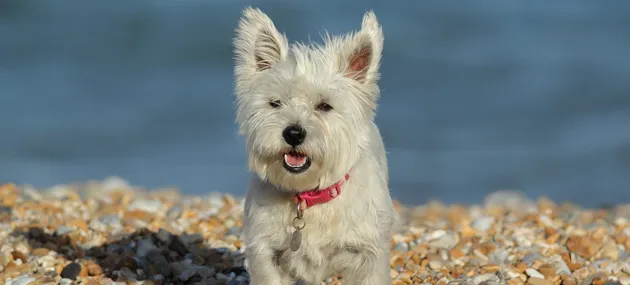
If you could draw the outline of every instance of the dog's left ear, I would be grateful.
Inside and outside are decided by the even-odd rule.
[[[365,84],[377,83],[379,76],[379,69],[384,39],[381,26],[379,24],[373,11],[369,11],[364,14],[362,24],[361,30],[345,39],[341,50],[340,61],[341,72],[346,76]]]
[[[234,41],[236,65],[236,77],[240,80],[245,79],[265,70],[285,59],[288,51],[288,42],[286,36],[278,31],[270,18],[258,8],[247,7],[243,10]]]

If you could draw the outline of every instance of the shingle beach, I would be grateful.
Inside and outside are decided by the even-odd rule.
[[[175,189],[140,189],[118,178],[109,178],[104,180],[39,189],[26,185],[6,184],[0,187],[0,285],[55,284],[250,284],[243,255],[244,245],[240,239],[243,205],[242,198],[216,193],[200,196],[185,196]],[[434,202],[418,206],[395,204],[403,223],[393,237],[390,264],[394,284],[530,284],[534,285],[557,284],[630,284],[630,204],[622,204],[603,209],[589,209],[540,197],[535,199],[528,198],[515,191],[500,191],[489,195],[480,205],[450,205]],[[332,277],[321,284],[343,284],[343,277]]]

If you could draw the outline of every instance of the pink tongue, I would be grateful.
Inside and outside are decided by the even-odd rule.
[[[306,157],[299,156],[295,156],[288,154],[287,154],[285,158],[287,164],[293,165],[298,166],[296,165],[301,165],[305,162],[306,158]]]

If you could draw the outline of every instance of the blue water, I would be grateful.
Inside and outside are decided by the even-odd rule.
[[[245,148],[234,123],[231,38],[241,9],[250,3],[263,8],[292,40],[317,40],[324,28],[335,34],[359,28],[363,11],[373,7],[384,29],[385,47],[382,65],[382,97],[377,118],[389,153],[392,196],[408,203],[420,203],[432,199],[461,203],[479,202],[487,193],[501,189],[520,189],[532,197],[544,194],[556,200],[577,202],[588,207],[630,201],[630,1],[356,1],[220,1],[208,0],[60,1],[0,0],[0,180],[44,186],[118,175],[134,184],[155,187],[177,185],[186,193],[221,191],[242,195],[246,187]]]

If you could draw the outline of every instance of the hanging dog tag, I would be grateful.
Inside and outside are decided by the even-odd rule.
[[[296,229],[292,235],[292,237],[290,243],[290,249],[295,252],[296,251],[298,250],[301,244],[302,240],[302,235],[301,230],[296,228]]]
[[[292,224],[295,230],[293,234],[292,235],[290,243],[290,249],[295,252],[296,251],[300,248],[302,241],[302,235],[301,230],[305,227],[305,223],[303,220],[302,205],[306,203],[300,200],[297,204],[297,214],[295,218],[293,219]]]

